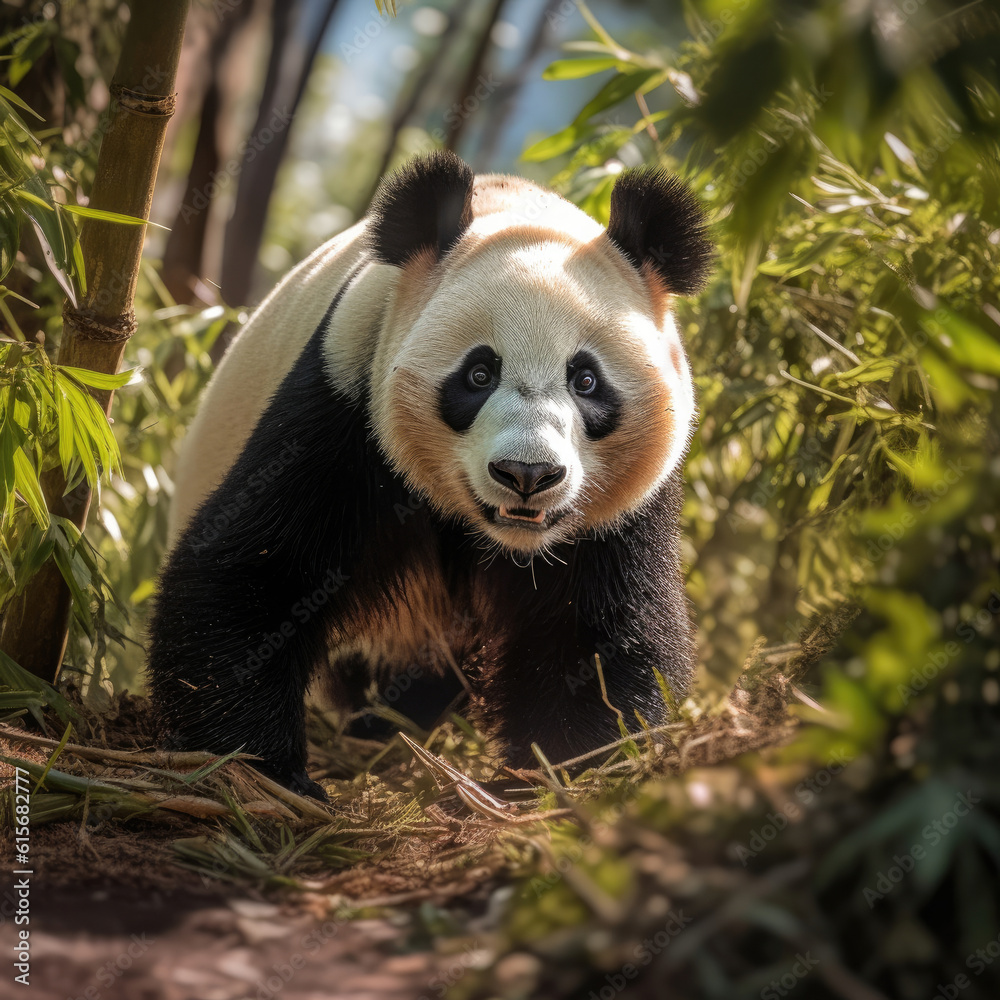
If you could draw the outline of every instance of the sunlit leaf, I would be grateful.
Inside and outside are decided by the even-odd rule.
[[[550,64],[542,73],[542,78],[548,80],[562,80],[583,78],[619,66],[619,61],[613,57],[599,57],[563,60],[558,60]]]
[[[921,327],[930,334],[945,353],[955,360],[958,364],[976,371],[1000,376],[1000,342],[986,333],[976,325],[945,306],[940,306],[933,311],[925,311],[920,318]]]
[[[34,467],[21,448],[16,448],[13,453],[13,464],[15,472],[14,485],[18,494],[24,499],[36,521],[42,528],[47,527],[49,523],[49,515],[39,481]]]
[[[82,206],[67,204],[59,204],[60,210],[87,218],[133,226],[140,226],[151,225],[163,229],[168,228],[140,218],[119,213]]]
[[[92,387],[107,390],[115,390],[129,384],[134,378],[139,369],[130,369],[114,374],[105,373],[63,365],[60,365],[60,371],[71,376],[77,381]]]

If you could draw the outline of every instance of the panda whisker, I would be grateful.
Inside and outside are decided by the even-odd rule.
[[[503,551],[503,546],[500,542],[490,539],[488,544],[484,549],[483,554],[478,564],[484,568],[489,569]]]
[[[480,561],[479,565],[483,566],[485,569],[489,569],[493,564],[501,553],[502,549],[498,544],[492,550],[488,550]]]

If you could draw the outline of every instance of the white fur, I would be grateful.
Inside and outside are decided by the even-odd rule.
[[[286,275],[258,307],[230,346],[203,394],[201,404],[181,446],[167,531],[171,545],[201,502],[220,484],[242,449],[272,395],[294,363],[351,271],[357,267],[363,256],[362,239],[366,224],[364,220],[323,245]],[[361,291],[338,308],[328,354],[333,370],[348,379],[353,376],[356,351],[350,346],[378,328],[382,304],[397,273],[393,268],[373,265],[371,278],[354,291]]]
[[[505,459],[566,465],[566,479],[546,494],[545,505],[577,510],[571,528],[600,528],[641,503],[674,470],[687,445],[694,414],[693,388],[682,346],[671,316],[658,307],[648,284],[607,239],[601,226],[562,198],[518,178],[477,177],[471,226],[442,264],[419,258],[403,269],[369,262],[356,276],[336,311],[326,336],[324,355],[333,387],[354,395],[367,371],[371,372],[373,424],[382,448],[398,470],[440,510],[463,517],[505,548],[531,552],[567,536],[568,527],[548,538],[516,526],[483,524],[476,499],[495,506],[512,501],[510,493],[488,476],[488,461]],[[363,221],[316,251],[274,288],[233,343],[207,389],[181,450],[170,523],[172,542],[201,501],[219,484],[243,447],[261,413],[347,278],[363,259]],[[477,344],[489,344],[503,360],[501,383],[466,434],[453,433],[437,414],[437,386]],[[566,363],[581,348],[593,352],[622,396],[632,421],[600,442],[589,441],[566,381]]]

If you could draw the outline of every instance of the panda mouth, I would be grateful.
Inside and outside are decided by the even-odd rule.
[[[547,513],[546,509],[535,511],[527,508],[515,507],[509,507],[505,505],[500,505],[497,512],[499,517],[504,520],[526,522],[541,526],[545,521]]]
[[[561,520],[565,512],[545,508],[540,510],[503,504],[496,506],[480,501],[479,505],[485,520],[495,525],[535,532],[545,533]]]

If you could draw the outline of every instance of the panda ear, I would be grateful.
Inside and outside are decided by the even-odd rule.
[[[701,289],[707,279],[714,251],[706,236],[706,222],[695,196],[679,178],[657,168],[638,168],[622,172],[613,189],[607,235],[635,268],[650,267],[663,281],[668,291],[679,295],[690,295]]]
[[[454,246],[472,220],[471,204],[474,176],[472,169],[451,151],[439,151],[412,160],[383,181],[374,197],[369,213],[368,240],[370,250],[380,262],[401,267],[419,252],[431,248],[440,259]]]

